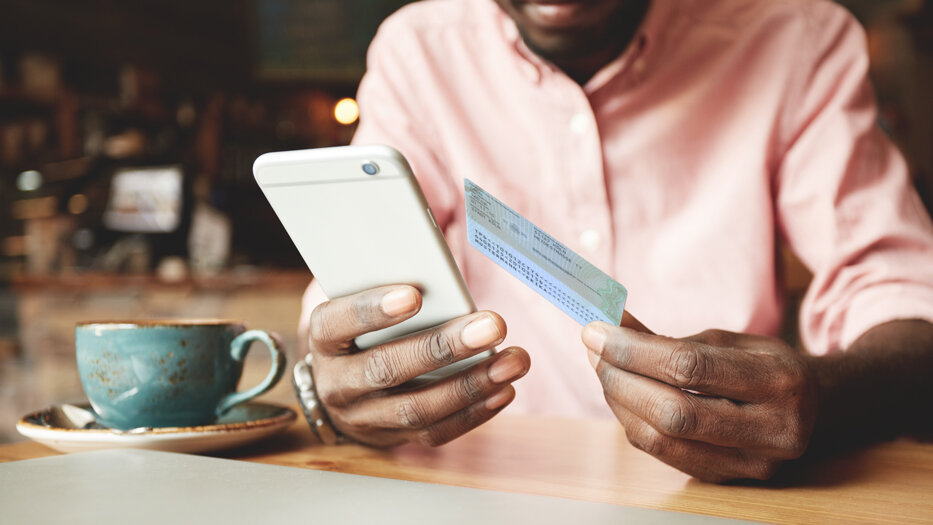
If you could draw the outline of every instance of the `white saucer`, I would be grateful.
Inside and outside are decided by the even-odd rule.
[[[105,428],[84,429],[66,428],[48,424],[51,407],[25,416],[15,425],[19,433],[35,441],[61,452],[75,452],[100,449],[119,448],[135,448],[187,453],[197,453],[236,447],[261,439],[282,430],[296,419],[296,413],[289,408],[260,402],[247,402],[236,406],[212,424],[192,427],[166,427],[134,430],[130,433],[117,433]],[[89,410],[88,405],[81,406]]]

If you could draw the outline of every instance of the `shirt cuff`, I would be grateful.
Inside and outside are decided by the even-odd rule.
[[[872,328],[881,324],[896,320],[918,319],[933,323],[933,288],[915,284],[887,284],[874,286],[859,293],[849,306],[840,337],[840,344],[843,349],[849,348],[859,337]]]

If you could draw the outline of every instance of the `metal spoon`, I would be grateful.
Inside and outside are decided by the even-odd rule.
[[[65,416],[65,417],[75,428],[86,429],[94,427],[100,427],[96,420],[96,414],[89,410],[70,404],[63,404],[59,406],[61,411]]]
[[[114,429],[103,425],[97,422],[97,415],[92,411],[75,405],[65,404],[52,406],[46,414],[43,423],[50,428],[60,428],[80,430],[91,429],[108,430],[113,433],[122,435],[127,434],[140,434],[151,431],[151,427],[141,427],[125,430]]]

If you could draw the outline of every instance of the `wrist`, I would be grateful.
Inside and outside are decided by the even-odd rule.
[[[929,418],[917,416],[926,412],[933,397],[933,388],[926,375],[933,367],[933,325],[922,321],[894,321],[870,329],[846,350],[808,358],[808,363],[815,378],[818,395],[817,423],[811,444],[818,449],[827,444],[834,448],[848,444],[862,444],[903,434],[930,431]]]
[[[309,352],[304,359],[296,364],[293,371],[293,384],[304,415],[312,431],[324,445],[334,445],[342,440],[342,436],[331,421],[323,404],[317,394],[314,382],[311,366],[311,355]]]
[[[843,392],[843,387],[846,382],[843,378],[845,369],[848,365],[843,356],[831,354],[819,356],[808,356],[807,362],[814,379],[817,398],[815,427],[811,438],[810,449],[819,448],[826,444],[830,444],[835,441],[838,434],[846,432],[841,427],[847,419],[844,414],[846,407],[845,400],[847,396]]]

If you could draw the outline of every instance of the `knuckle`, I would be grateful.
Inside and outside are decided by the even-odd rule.
[[[808,442],[805,440],[795,439],[786,447],[787,453],[787,459],[795,459],[799,458],[804,455],[808,447]]]
[[[732,340],[730,333],[722,330],[714,329],[709,329],[704,331],[700,335],[700,340],[704,341],[708,344],[715,346],[728,346]]]
[[[773,444],[781,453],[782,457],[789,459],[795,459],[803,455],[807,448],[808,442],[808,438],[804,435],[802,422],[799,417],[789,417],[784,422],[782,431],[775,436],[775,441]]]
[[[671,377],[675,382],[676,385],[686,388],[691,388],[700,385],[707,373],[708,363],[704,356],[696,344],[685,342],[681,342],[674,348],[669,357],[668,370]]]
[[[642,431],[630,433],[629,438],[630,443],[637,448],[650,455],[657,457],[662,455],[665,450],[665,437],[653,428],[645,426]]]
[[[352,316],[360,326],[370,326],[378,322],[379,318],[376,312],[379,308],[373,298],[366,295],[361,295],[352,302],[351,311]]]
[[[365,363],[364,375],[369,383],[378,388],[384,388],[392,386],[397,383],[398,371],[399,367],[397,362],[397,357],[383,349],[376,348],[369,351]]]
[[[655,413],[655,417],[660,431],[666,435],[678,437],[690,434],[696,426],[696,419],[694,411],[684,403],[673,399],[667,399],[658,403]]]
[[[373,428],[372,421],[363,418],[365,417],[357,411],[351,410],[345,410],[340,408],[336,408],[328,411],[328,416],[332,423],[345,432],[366,432]]]
[[[779,464],[778,462],[771,460],[762,460],[754,464],[749,475],[751,478],[759,480],[768,480],[776,474]]]
[[[441,435],[438,429],[434,427],[429,427],[422,430],[417,433],[416,441],[424,445],[431,447],[436,447],[442,445],[448,441],[443,435]]]
[[[454,389],[457,400],[464,401],[471,403],[478,401],[483,396],[483,384],[475,374],[470,373],[466,373],[454,383]]]
[[[333,329],[332,325],[328,320],[326,313],[328,303],[323,303],[314,308],[311,315],[310,322],[310,343],[319,342],[330,340]]]
[[[615,397],[618,393],[623,391],[620,374],[616,373],[614,367],[606,366],[597,367],[597,376],[603,388],[605,397],[609,400]]]
[[[716,471],[695,469],[691,469],[686,472],[693,477],[706,483],[721,484],[736,478],[736,476],[727,475]]]
[[[606,342],[603,356],[610,357],[616,366],[620,368],[625,368],[630,364],[635,348],[632,339],[627,337],[609,337]]]
[[[412,429],[416,429],[424,427],[427,421],[426,412],[422,404],[418,400],[410,396],[399,404],[397,410],[397,415],[399,423],[402,428]]]
[[[425,428],[417,432],[416,437],[416,441],[431,447],[436,447],[444,444],[474,428],[484,421],[483,413],[474,406],[462,410],[451,416],[441,424],[436,424]]]
[[[473,406],[460,411],[455,415],[456,421],[455,427],[457,430],[455,435],[459,435],[465,433],[481,424],[484,420],[483,415],[479,409]]]
[[[333,407],[339,407],[344,405],[344,396],[341,391],[334,382],[322,378],[318,380],[315,386],[318,398],[324,406],[330,409]]]
[[[794,368],[785,368],[782,372],[771,374],[771,378],[770,382],[772,387],[776,392],[780,392],[790,396],[799,396],[805,388],[806,378]]]
[[[441,329],[436,329],[431,331],[426,337],[422,339],[419,355],[424,359],[426,365],[433,366],[441,364],[448,364],[454,361],[455,353],[454,343]]]

